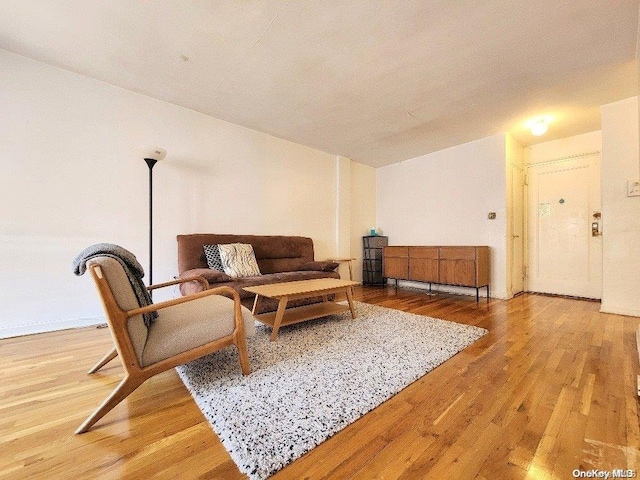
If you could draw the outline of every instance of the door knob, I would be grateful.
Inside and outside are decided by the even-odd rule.
[[[520,238],[520,235],[514,234],[511,236],[514,238]]]
[[[599,229],[599,222],[592,222],[592,236],[595,237],[602,235]]]

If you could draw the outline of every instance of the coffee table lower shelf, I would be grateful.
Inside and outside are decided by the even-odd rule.
[[[314,304],[297,307],[289,308],[284,311],[283,317],[280,326],[289,325],[302,322],[313,319],[350,310],[349,305],[342,305],[331,302],[323,302]],[[257,320],[272,327],[274,326],[277,312],[268,312],[270,313],[259,314],[254,316]]]

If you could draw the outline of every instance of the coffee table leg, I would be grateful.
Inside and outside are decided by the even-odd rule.
[[[288,301],[288,297],[284,297],[280,298],[271,336],[270,337],[270,341],[275,341],[277,334],[285,312]]]
[[[252,312],[252,313],[254,316],[258,314],[258,310],[260,306],[262,298],[262,296],[258,294],[256,294],[254,301]]]
[[[353,319],[355,319],[357,315],[356,314],[353,301],[353,296],[352,292],[351,287],[347,287],[345,291],[346,291],[346,294],[349,306],[351,313]]]

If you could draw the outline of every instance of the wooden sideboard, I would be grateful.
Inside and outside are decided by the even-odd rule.
[[[479,288],[485,288],[489,299],[489,284],[490,266],[489,247],[485,246],[386,246],[383,251],[383,277],[396,279],[396,286],[399,280],[404,280],[428,283],[430,292],[432,284],[440,284],[476,288],[476,301],[479,301]]]

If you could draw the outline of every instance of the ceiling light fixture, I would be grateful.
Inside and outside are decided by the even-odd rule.
[[[531,124],[531,133],[535,136],[540,136],[547,132],[548,128],[548,124],[545,119],[538,119],[537,121]]]
[[[553,117],[547,116],[539,116],[530,120],[525,123],[525,127],[529,129],[534,136],[540,136],[546,133],[548,129],[550,123]]]

